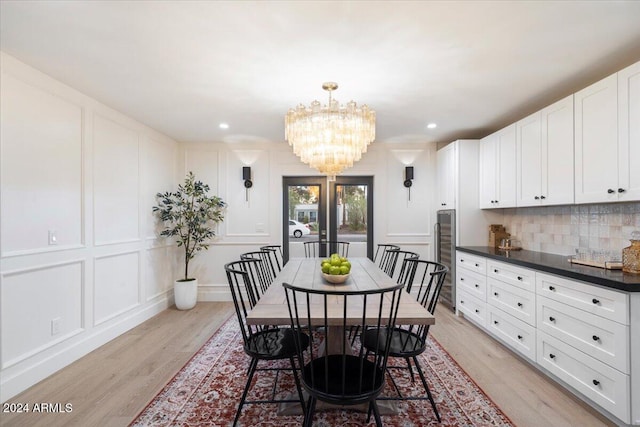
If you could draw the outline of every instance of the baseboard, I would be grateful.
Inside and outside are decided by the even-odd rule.
[[[221,301],[232,301],[232,297],[229,288],[229,284],[200,284],[198,287],[198,301],[214,302]]]
[[[40,354],[8,368],[0,373],[0,402],[5,402],[20,393],[101,346],[168,308],[171,303],[170,298],[166,297],[131,313],[123,314],[120,320],[115,320],[108,325],[101,326],[83,336],[64,348],[58,349],[51,349],[51,353],[44,356]]]

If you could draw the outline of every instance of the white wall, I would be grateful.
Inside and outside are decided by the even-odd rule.
[[[219,227],[217,240],[208,251],[200,253],[192,262],[192,270],[199,282],[199,300],[230,300],[223,264],[238,259],[241,253],[251,251],[267,244],[282,244],[282,176],[308,176],[317,175],[316,171],[301,163],[286,143],[235,143],[231,144],[219,143],[198,144],[194,143],[181,143],[180,174],[193,171],[197,178],[210,185],[213,193],[223,198],[228,204],[224,221]],[[374,142],[361,160],[342,175],[374,175],[374,243],[395,243],[408,250],[414,250],[426,259],[433,259],[432,236],[435,195],[435,144],[386,144]],[[242,177],[242,166],[251,166],[253,183],[247,202]],[[409,199],[409,191],[403,186],[405,165],[414,166],[414,182]]]
[[[177,173],[178,143],[29,67],[2,52],[0,139],[0,402],[7,399],[169,306],[175,266],[174,249],[157,239],[151,210],[156,192],[175,188]],[[52,232],[56,239],[55,244],[49,244]]]

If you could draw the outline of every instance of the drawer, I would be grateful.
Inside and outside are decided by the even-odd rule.
[[[536,359],[536,329],[532,326],[519,320],[495,307],[488,305],[487,308],[488,312],[487,329],[494,335],[500,339],[507,345],[534,362]]]
[[[487,276],[521,288],[531,292],[535,292],[535,271],[520,267],[510,264],[492,260],[488,260],[487,265]]]
[[[630,377],[612,368],[553,337],[538,330],[537,335],[537,363],[541,366],[596,403],[626,423],[630,423]]]
[[[487,302],[491,305],[498,308],[522,321],[523,321],[534,327],[536,326],[536,297],[534,293],[489,277],[487,280]]]
[[[458,267],[467,269],[478,273],[482,275],[486,275],[486,258],[479,256],[473,255],[460,251],[456,251],[456,263]]]
[[[461,292],[457,292],[457,304],[456,308],[466,316],[464,317],[477,324],[484,329],[486,328],[486,303],[474,297],[463,291]]]
[[[457,269],[456,286],[456,290],[461,290],[483,301],[486,301],[486,276],[484,276],[464,268]]]
[[[626,293],[603,288],[583,282],[566,279],[543,273],[536,273],[536,286],[538,295],[542,295],[546,297],[594,314],[626,325],[629,325],[629,295]]]
[[[629,355],[630,351],[629,338],[629,327],[577,309],[547,298],[538,296],[538,330],[545,332],[605,363],[624,373],[629,373]]]

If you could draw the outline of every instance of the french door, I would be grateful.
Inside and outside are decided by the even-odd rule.
[[[304,242],[318,241],[321,258],[336,250],[330,246],[322,243],[328,241],[346,241],[350,243],[349,257],[366,257],[373,258],[373,176],[359,177],[337,177],[335,181],[328,183],[326,177],[283,177],[283,253],[285,261],[292,257],[305,257]]]

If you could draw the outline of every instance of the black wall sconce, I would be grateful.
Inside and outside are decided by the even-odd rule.
[[[251,188],[253,184],[251,178],[251,168],[247,166],[246,166],[242,168],[242,176],[244,181],[245,193],[245,199],[248,203],[248,192],[249,188]]]
[[[244,185],[245,188],[251,188],[253,184],[251,180],[251,168],[249,167],[243,167],[243,172],[242,170],[243,175]]]
[[[414,177],[414,169],[412,166],[409,166],[405,167],[405,179],[403,184],[408,190],[408,200],[411,200],[411,191],[412,181]]]

